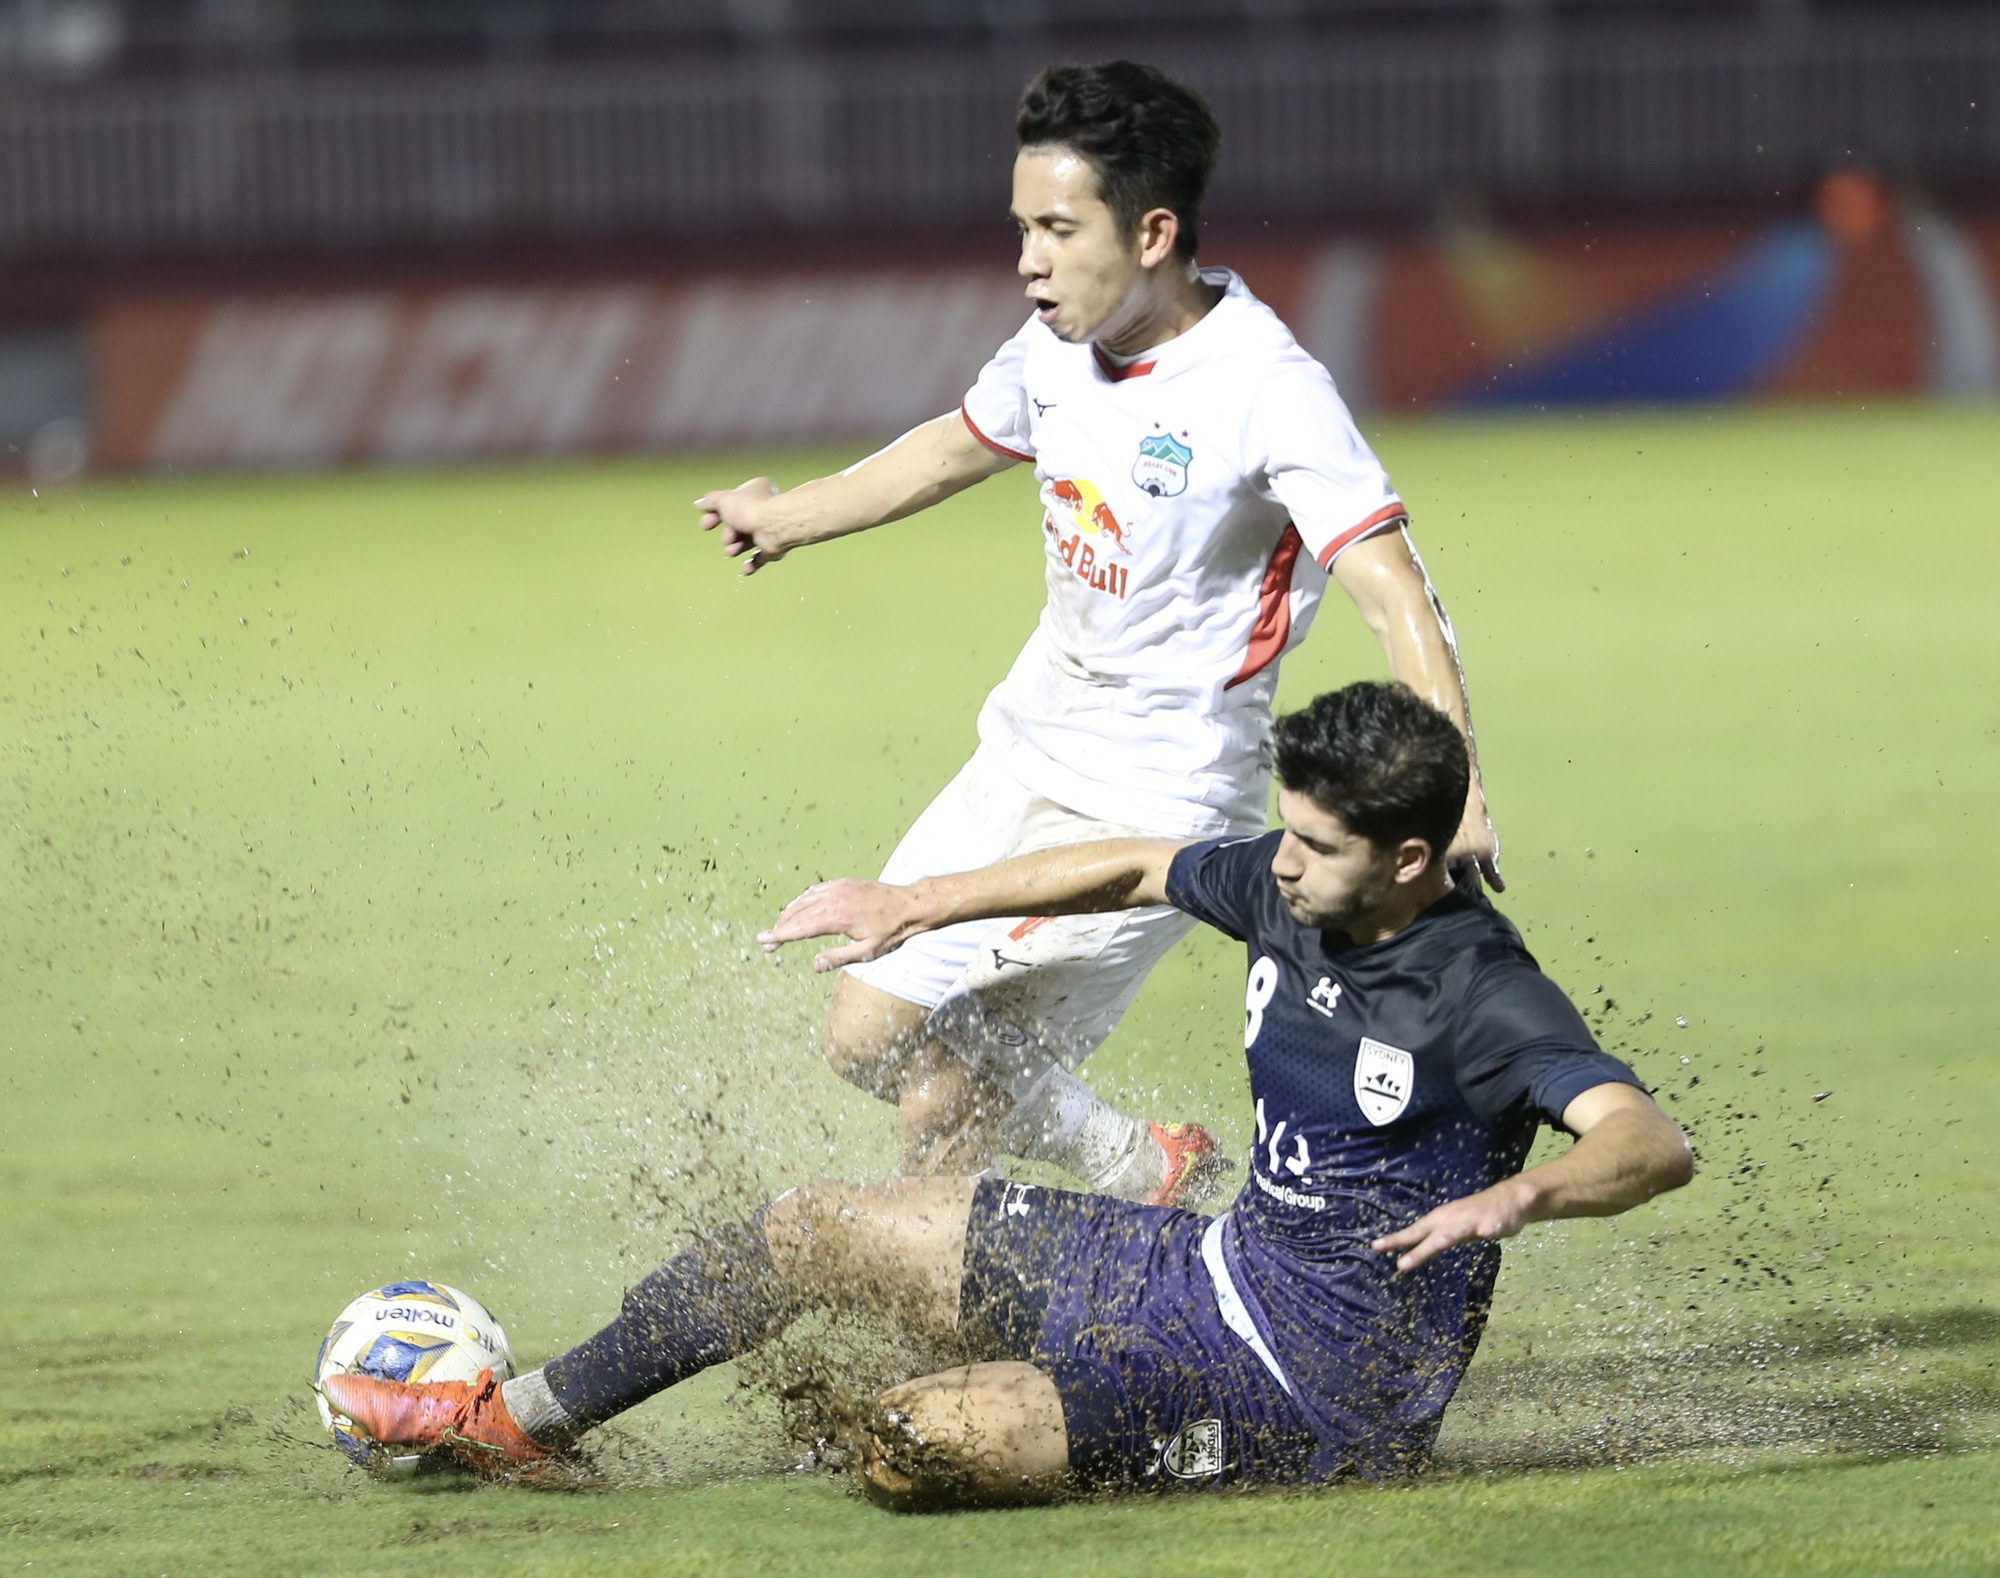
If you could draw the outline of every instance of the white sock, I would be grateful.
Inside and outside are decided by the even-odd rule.
[[[1092,1190],[1125,1198],[1144,1198],[1157,1189],[1164,1175],[1164,1160],[1146,1122],[1122,1112],[1073,1075],[1058,1067],[1044,1073],[1010,1114],[1002,1130],[1002,1142],[1012,1154],[1057,1165],[1084,1181]]]
[[[523,1433],[543,1446],[563,1447],[581,1433],[574,1419],[555,1398],[540,1368],[503,1382],[501,1389],[501,1400],[508,1414]]]

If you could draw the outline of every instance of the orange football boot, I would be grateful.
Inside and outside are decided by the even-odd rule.
[[[407,1446],[423,1451],[442,1449],[484,1474],[501,1475],[554,1457],[556,1452],[525,1435],[507,1412],[494,1371],[485,1369],[471,1382],[397,1382],[356,1374],[327,1375],[322,1388],[334,1411],[351,1419],[364,1435],[385,1446]]]
[[[1213,1135],[1198,1123],[1151,1123],[1150,1135],[1165,1155],[1165,1174],[1161,1184],[1145,1203],[1158,1206],[1191,1207],[1206,1196],[1227,1164]]]

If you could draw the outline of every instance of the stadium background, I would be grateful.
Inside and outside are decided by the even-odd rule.
[[[2000,29],[1988,5],[1316,0],[505,5],[15,0],[0,4],[0,829],[0,1049],[0,1530],[39,1571],[399,1571],[432,1557],[521,1571],[1229,1571],[1310,1563],[1331,1573],[1992,1571],[1999,1423],[1992,958],[1996,514]],[[1012,96],[1041,63],[1121,53],[1160,61],[1214,96],[1228,137],[1203,253],[1241,268],[1336,371],[1403,490],[1463,634],[1518,918],[1542,960],[1695,1133],[1703,1182],[1640,1215],[1524,1236],[1433,1477],[1410,1490],[902,1522],[794,1466],[775,1394],[895,1362],[831,1332],[635,1415],[584,1496],[367,1486],[314,1442],[301,1373],[328,1317],[361,1287],[420,1268],[482,1295],[532,1362],[591,1324],[687,1230],[820,1168],[869,1177],[888,1165],[884,1114],[827,1074],[812,1048],[823,983],[753,958],[748,931],[810,876],[871,866],[967,749],[972,711],[1035,617],[1033,489],[1012,473],[911,524],[737,582],[681,513],[697,490],[761,470],[794,483],[943,408],[1021,314],[1004,209]],[[1241,1146],[1240,959],[1210,938],[1176,954],[1092,1069],[1121,1099],[1207,1120]],[[1285,672],[1285,702],[1380,664],[1355,621],[1328,618]]]
[[[1981,5],[1644,4],[1644,0],[1192,0],[1064,5],[746,0],[707,4],[386,4],[375,0],[17,0],[0,14],[0,389],[0,446],[35,475],[630,450],[877,436],[944,408],[1017,314],[1004,217],[1009,104],[1042,59],[1128,48],[1180,71],[1212,96],[1228,130],[1207,245],[1280,308],[1361,410],[1920,391],[1989,395],[2000,381],[2000,221],[1990,203],[2000,175],[2000,18]]]

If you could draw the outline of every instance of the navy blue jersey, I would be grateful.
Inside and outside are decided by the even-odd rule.
[[[1479,1336],[1498,1265],[1498,1243],[1463,1245],[1404,1275],[1369,1241],[1521,1170],[1540,1122],[1556,1123],[1575,1096],[1603,1082],[1639,1083],[1627,1065],[1601,1051],[1575,1007],[1541,972],[1514,927],[1481,896],[1457,890],[1384,942],[1358,947],[1342,933],[1304,927],[1289,914],[1270,869],[1281,834],[1192,845],[1176,854],[1168,880],[1168,902],[1247,944],[1245,1047],[1256,1126],[1248,1180],[1218,1233],[1226,1278],[1289,1386],[1328,1433],[1349,1440],[1379,1439],[1404,1452],[1423,1452]]]

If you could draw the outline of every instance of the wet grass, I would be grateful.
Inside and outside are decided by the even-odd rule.
[[[1463,634],[1517,916],[1545,964],[1690,1125],[1705,1164],[1698,1186],[1628,1218],[1539,1228],[1511,1249],[1491,1332],[1448,1423],[1437,1471],[1409,1486],[897,1520],[793,1463],[766,1372],[718,1373],[633,1415],[568,1491],[365,1482],[317,1442],[301,1383],[322,1326],[352,1292],[410,1270],[461,1282],[496,1306],[529,1361],[591,1327],[691,1226],[812,1174],[875,1175],[889,1155],[884,1115],[823,1072],[811,1047],[822,983],[751,957],[748,928],[808,879],[872,866],[970,747],[972,712],[1030,624],[1039,595],[1029,489],[1014,475],[917,522],[733,581],[685,527],[681,499],[762,463],[801,476],[826,458],[125,485],[0,500],[0,823],[8,881],[0,918],[0,1303],[0,1564],[65,1572],[387,1572],[441,1556],[489,1571],[1261,1571],[1286,1563],[1339,1573],[1989,1572],[2000,1565],[2000,1280],[1994,1257],[1992,839],[2000,724],[1982,677],[1996,671],[1995,413],[1907,408],[1401,425],[1379,435]],[[1236,951],[1208,938],[1170,960],[1094,1070],[1120,1096],[1244,1137]],[[1378,662],[1334,602],[1284,685],[1293,700]]]

